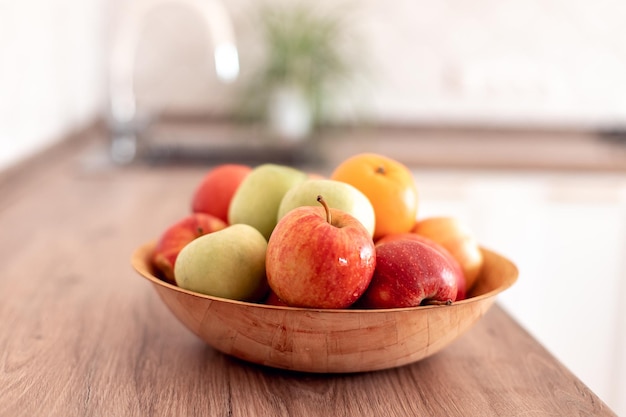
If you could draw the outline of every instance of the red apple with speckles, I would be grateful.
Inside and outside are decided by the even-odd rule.
[[[455,268],[441,252],[428,244],[412,239],[399,239],[381,243],[376,246],[376,269],[371,282],[367,290],[358,302],[356,307],[371,309],[381,309],[411,307],[432,304],[448,304],[456,299],[457,287],[457,280],[455,274]]]
[[[193,213],[181,219],[167,228],[161,235],[157,243],[152,256],[152,263],[161,273],[164,279],[169,283],[176,284],[174,273],[174,265],[180,251],[185,246],[193,240],[203,235],[223,229],[228,225],[217,217],[203,213]]]
[[[246,165],[236,164],[222,164],[213,168],[205,175],[196,189],[192,197],[192,211],[198,213],[205,213],[210,214],[220,219],[225,222],[228,222],[228,214],[229,206],[235,192],[244,178],[248,175],[252,168]]]
[[[376,263],[375,247],[369,232],[355,217],[341,210],[329,208],[321,196],[317,199],[324,207],[316,207],[306,206],[293,209],[278,222],[268,242],[266,257],[266,269],[268,282],[273,292],[289,306],[332,309],[340,309],[349,307],[364,293],[372,278]]]
[[[447,249],[434,241],[416,233],[401,233],[399,234],[394,234],[388,235],[376,241],[377,245],[390,241],[396,240],[407,239],[419,241],[429,245],[440,251],[448,260],[453,268],[457,282],[457,295],[455,301],[459,301],[465,299],[467,295],[466,290],[466,279],[463,270],[458,262],[450,253]]]

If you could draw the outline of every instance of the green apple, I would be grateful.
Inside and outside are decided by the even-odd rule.
[[[341,210],[350,214],[362,223],[372,237],[375,225],[375,216],[374,209],[369,199],[360,191],[352,185],[339,181],[327,179],[315,179],[309,180],[290,189],[283,198],[279,207],[277,220],[281,219],[290,211],[295,208],[303,206],[319,206],[317,199],[317,195],[322,195],[329,207]]]
[[[235,224],[241,223],[250,225],[259,230],[267,241],[277,223],[277,215],[280,204],[286,192],[293,187],[307,180],[308,176],[305,172],[291,167],[274,164],[263,164],[253,169],[240,184],[231,201],[228,213],[228,224]]]
[[[267,246],[267,241],[259,231],[249,225],[241,224],[235,224],[227,227],[219,231],[204,235],[190,242],[179,253],[174,266],[174,276],[179,287],[200,293],[225,298],[246,301],[259,301],[267,295],[269,288],[267,282],[265,270],[265,261]]]

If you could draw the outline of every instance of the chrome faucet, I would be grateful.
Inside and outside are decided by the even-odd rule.
[[[118,163],[130,163],[136,156],[137,150],[138,132],[141,128],[141,124],[137,117],[137,108],[134,85],[134,77],[135,63],[142,27],[149,12],[165,4],[179,4],[190,8],[199,14],[206,24],[209,42],[212,46],[217,77],[223,82],[233,82],[239,74],[239,60],[233,25],[227,10],[219,0],[134,0],[128,5],[113,41],[110,60],[109,75],[109,126],[112,135],[111,148],[111,158]]]

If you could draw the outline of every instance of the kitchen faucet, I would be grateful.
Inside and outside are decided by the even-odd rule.
[[[148,13],[161,6],[169,3],[183,5],[198,13],[205,23],[214,58],[217,77],[223,82],[233,82],[239,74],[239,60],[232,21],[224,5],[218,0],[133,0],[122,16],[120,24],[113,40],[109,71],[109,127],[112,135],[111,148],[111,158],[118,163],[130,163],[136,156],[137,150],[138,132],[142,127],[137,115],[134,81],[135,62],[142,28]]]

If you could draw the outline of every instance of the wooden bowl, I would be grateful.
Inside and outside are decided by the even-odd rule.
[[[438,352],[467,330],[485,314],[499,293],[513,285],[518,275],[516,265],[490,250],[482,249],[485,260],[484,267],[470,298],[445,306],[427,306],[382,310],[325,310],[274,306],[237,301],[195,293],[164,282],[154,274],[149,259],[155,243],[147,243],[136,249],[132,257],[132,264],[136,271],[151,282],[162,300],[176,317],[189,329],[212,347],[226,354],[257,364],[290,370],[320,373],[346,373],[379,370],[396,367],[414,362]]]

